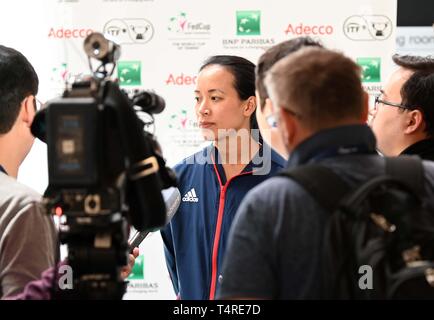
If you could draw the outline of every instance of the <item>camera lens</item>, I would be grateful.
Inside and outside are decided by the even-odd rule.
[[[93,52],[95,56],[98,56],[100,53],[100,43],[95,41],[95,42],[92,43]]]

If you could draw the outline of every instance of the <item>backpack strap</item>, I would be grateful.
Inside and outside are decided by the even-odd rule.
[[[394,178],[398,179],[402,181],[411,187],[419,196],[423,197],[425,194],[425,186],[424,169],[422,161],[419,157],[415,156],[403,156],[396,157],[385,157],[385,170],[386,174]]]
[[[332,213],[337,207],[341,199],[347,194],[350,189],[348,184],[339,176],[330,169],[319,165],[304,165],[294,169],[283,171],[277,175],[287,177],[295,181],[303,187],[322,207]]]
[[[298,167],[294,169],[282,171],[277,175],[290,178],[299,184],[324,208],[332,213],[337,207],[339,203],[352,189],[341,177],[328,168],[323,166],[310,164]],[[385,157],[385,171],[387,175],[400,180],[407,184],[421,196],[425,196],[424,171],[422,162],[420,158],[415,156],[401,156],[397,157]]]

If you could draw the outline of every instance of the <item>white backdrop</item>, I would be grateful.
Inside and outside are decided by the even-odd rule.
[[[123,89],[132,90],[137,88],[153,90],[166,99],[166,110],[156,117],[155,132],[170,166],[200,148],[203,143],[198,131],[193,108],[195,76],[200,65],[208,56],[216,54],[230,54],[241,55],[255,62],[265,49],[276,43],[302,35],[307,35],[321,39],[326,46],[338,49],[355,59],[364,69],[363,79],[366,90],[372,94],[377,93],[392,67],[391,56],[395,50],[395,37],[397,4],[395,0],[361,0],[347,1],[337,0],[319,1],[311,0],[299,1],[289,0],[245,1],[225,0],[215,1],[187,0],[181,1],[159,0],[15,0],[2,3],[0,14],[1,44],[13,47],[23,52],[35,67],[40,77],[39,100],[46,101],[60,94],[65,80],[79,74],[88,73],[87,59],[82,49],[83,40],[89,32],[96,31],[108,33],[122,44],[122,53],[116,74],[120,78]],[[141,246],[140,267],[131,283],[126,299],[173,299],[174,297],[164,262],[161,240],[158,233],[148,238]],[[47,185],[46,147],[38,141],[20,171],[19,180],[42,193]]]

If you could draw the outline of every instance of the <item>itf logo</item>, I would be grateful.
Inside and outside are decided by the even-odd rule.
[[[103,29],[103,33],[113,39],[120,44],[144,44],[148,42],[153,38],[154,32],[154,28],[152,24],[148,20],[144,19],[112,19],[106,23]]]
[[[359,41],[366,41],[385,40],[389,38],[392,33],[393,29],[393,24],[391,20],[386,16],[380,15],[366,15],[362,16],[354,15],[347,18],[344,23],[343,28],[344,33],[346,37],[352,40]]]
[[[237,25],[237,35],[260,35],[260,22],[261,12],[259,11],[237,11],[236,13]]]
[[[141,62],[139,61],[119,61],[118,64],[118,74],[119,84],[122,86],[126,86],[141,85]]]
[[[357,58],[357,64],[361,67],[362,71],[362,82],[381,82],[381,59],[379,58]]]
[[[136,258],[134,266],[128,278],[130,280],[143,280],[144,278],[144,256],[142,255],[140,255]]]

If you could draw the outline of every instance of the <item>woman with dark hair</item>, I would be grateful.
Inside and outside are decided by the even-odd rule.
[[[195,109],[199,125],[206,140],[211,141],[211,145],[179,163],[175,168],[179,181],[179,189],[183,196],[180,207],[171,222],[162,232],[165,249],[166,261],[175,291],[180,299],[213,299],[221,277],[220,274],[229,230],[240,203],[249,190],[283,168],[285,161],[267,145],[262,145],[255,117],[256,102],[255,93],[255,65],[244,58],[224,55],[210,57],[202,66],[196,82],[195,95],[196,102]]]

